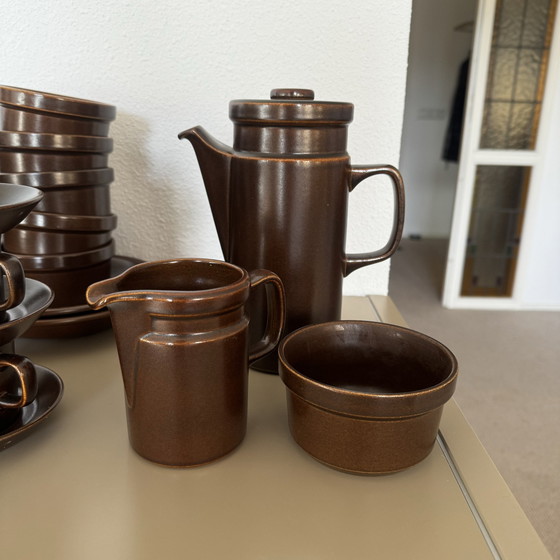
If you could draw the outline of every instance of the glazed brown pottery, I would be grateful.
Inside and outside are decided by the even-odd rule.
[[[27,332],[53,301],[53,292],[49,287],[41,282],[26,277],[26,296],[23,302],[18,306],[7,311],[5,321],[0,323],[0,346],[3,347],[10,344],[17,338],[23,335]]]
[[[42,199],[43,195],[41,191],[31,187],[0,183],[0,238],[24,219],[38,202]],[[23,267],[17,258],[0,252],[0,321],[5,320],[7,310],[17,306],[24,300],[26,287]]]
[[[284,316],[284,300],[282,284],[275,274],[261,270],[249,273],[239,267],[219,261],[190,259],[140,263],[119,276],[91,285],[87,292],[87,301],[97,309],[108,305],[115,334],[125,388],[130,445],[142,456],[157,463],[169,466],[192,466],[204,464],[224,456],[240,444],[246,432],[248,364],[273,349],[280,338]],[[254,345],[248,343],[248,319],[246,305],[251,289],[266,284],[269,289],[268,327],[261,340]]]
[[[4,234],[4,249],[10,253],[25,254],[48,254],[73,253],[95,249],[110,242],[112,238],[112,231],[86,232],[67,230],[49,230],[37,228],[28,228],[21,225]]]
[[[0,353],[0,433],[10,426],[20,417],[22,408],[32,402],[35,398],[37,394],[37,380],[35,368],[32,362],[27,358],[13,354],[4,354]]]
[[[4,106],[0,104],[0,128],[4,130],[13,131],[23,131],[43,133],[54,133],[74,135],[82,135],[107,136],[109,132],[110,122],[87,119],[74,118],[62,115],[58,116],[42,112],[32,111],[25,109],[12,108],[8,106]]]
[[[84,216],[69,214],[47,213],[43,212],[33,211],[23,220],[20,225],[30,228],[37,228],[61,231],[76,231],[87,232],[110,231],[116,228],[117,222],[117,216],[114,214],[89,216]]]
[[[14,256],[7,253],[0,252],[0,320],[4,320],[4,312],[18,305],[24,300],[25,294],[25,276],[23,268],[19,260]]]
[[[43,193],[38,189],[28,186],[19,186],[8,183],[0,183],[0,234],[5,233],[20,223],[43,198]]]
[[[111,242],[101,247],[90,250],[75,253],[57,254],[39,254],[33,255],[15,254],[22,264],[25,272],[40,271],[57,271],[62,272],[70,269],[87,267],[101,263],[111,259],[115,253],[114,241]]]
[[[36,172],[77,170],[95,168],[106,168],[108,164],[108,155],[95,153],[67,152],[59,152],[5,151],[0,150],[0,172],[5,173],[25,173]]]
[[[351,103],[314,101],[311,90],[272,90],[271,100],[237,100],[230,103],[229,117],[234,123],[234,141],[232,149],[214,139],[201,127],[192,128],[178,135],[192,143],[198,159],[225,259],[246,269],[265,268],[276,272],[285,284],[287,303],[286,333],[307,324],[340,319],[343,278],[356,269],[388,259],[396,249],[401,237],[404,217],[404,186],[399,172],[390,165],[352,166],[346,150],[347,129],[354,113]],[[348,195],[364,178],[380,174],[387,175],[393,184],[395,196],[395,210],[392,231],[385,247],[368,253],[352,255],[345,254]],[[261,290],[251,301],[253,338],[263,329],[263,295]],[[254,364],[255,369],[277,372],[277,360],[274,354]]]
[[[46,151],[51,152],[71,152],[94,153],[110,153],[113,149],[113,141],[111,138],[90,136],[80,136],[61,134],[46,134],[26,132],[15,132],[0,130],[0,149],[5,150],[10,150],[40,152]]]
[[[114,179],[114,173],[112,168],[102,168],[98,169],[35,173],[8,173],[0,174],[0,182],[13,183],[20,185],[28,185],[41,189],[44,195],[43,200],[34,208],[38,212],[83,215],[107,215],[111,213],[110,184]]]
[[[114,180],[114,169],[108,168],[90,169],[84,169],[65,171],[18,173],[4,173],[0,174],[0,182],[11,183],[39,188],[43,190],[48,188],[69,187],[77,187],[109,183]]]
[[[62,116],[105,121],[115,120],[116,110],[114,106],[94,101],[34,90],[3,85],[0,88],[0,104],[4,106],[15,107],[46,114],[55,117]]]
[[[35,368],[33,364],[28,358],[14,354],[0,354],[0,409],[17,409],[27,405],[35,399],[37,392],[37,382]]]
[[[107,215],[111,213],[110,184],[101,184],[95,185],[76,187],[68,187],[64,186],[57,188],[53,187],[43,190],[44,194],[44,198],[37,206],[35,210],[38,212],[81,215]]]
[[[110,272],[110,258],[101,262],[88,266],[76,268],[63,268],[56,270],[26,270],[26,276],[43,283],[53,290],[54,294],[54,300],[51,306],[53,310],[58,307],[78,306],[86,303],[85,294],[89,285],[100,280],[107,278]]]
[[[294,440],[313,457],[322,463],[346,472],[365,474],[379,474],[402,470],[420,462],[429,454],[434,445],[444,404],[451,398],[455,388],[458,370],[456,358],[443,344],[421,333],[394,325],[362,321],[337,321],[304,327],[287,336],[279,346],[280,376],[286,386],[289,424]]]
[[[35,365],[37,380],[37,396],[32,404],[16,411],[18,416],[8,425],[4,429],[0,429],[0,451],[1,451],[17,443],[28,436],[47,419],[59,403],[63,395],[64,385],[62,379],[54,372],[42,366]]]

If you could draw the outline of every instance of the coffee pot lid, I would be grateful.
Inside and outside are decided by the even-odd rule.
[[[297,125],[305,123],[322,124],[345,124],[351,122],[353,115],[353,104],[346,102],[315,101],[314,91],[307,89],[285,88],[281,89],[273,89],[270,94],[271,100],[234,100],[229,103],[229,118],[236,123],[255,123],[262,122],[270,123],[279,122],[285,125]]]

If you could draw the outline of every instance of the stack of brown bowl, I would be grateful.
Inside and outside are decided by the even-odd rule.
[[[108,157],[113,148],[113,140],[108,136],[110,123],[115,118],[116,110],[114,106],[86,100],[12,87],[0,86],[0,182],[36,187],[43,191],[44,198],[22,223],[7,233],[3,239],[5,251],[16,255],[20,260],[27,276],[46,283],[55,293],[54,302],[48,312],[51,317],[80,313],[91,313],[84,298],[87,285],[111,276],[115,250],[112,234],[118,218],[111,211],[109,190],[114,171],[108,166]]]

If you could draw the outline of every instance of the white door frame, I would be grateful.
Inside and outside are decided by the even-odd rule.
[[[488,69],[493,31],[496,0],[479,0],[471,59],[457,186],[447,261],[443,298],[443,306],[451,308],[509,309],[525,308],[522,301],[523,287],[523,271],[531,245],[535,203],[538,197],[538,185],[543,180],[542,169],[542,147],[549,134],[554,89],[560,84],[560,33],[554,32],[552,41],[535,150],[497,150],[479,149]],[[481,164],[494,165],[519,165],[532,167],[521,241],[519,249],[513,293],[511,297],[468,297],[460,295],[475,180],[476,167]],[[556,15],[555,30],[559,29],[560,13],[558,8]]]

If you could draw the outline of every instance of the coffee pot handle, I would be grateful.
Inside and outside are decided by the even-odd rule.
[[[349,254],[345,256],[344,263],[344,276],[364,266],[376,263],[384,260],[390,257],[396,250],[401,240],[404,222],[405,197],[403,180],[399,171],[394,167],[390,165],[362,166],[351,166],[349,189],[351,191],[363,180],[371,176],[383,174],[389,176],[393,185],[394,195],[394,210],[392,231],[389,240],[383,248],[372,252],[365,253]]]
[[[278,344],[281,338],[283,332],[285,321],[285,294],[282,282],[278,276],[270,271],[261,269],[250,272],[250,278],[251,290],[260,285],[266,285],[267,313],[267,321],[264,333],[260,340],[253,345],[249,350],[249,364],[262,357],[273,350]]]

